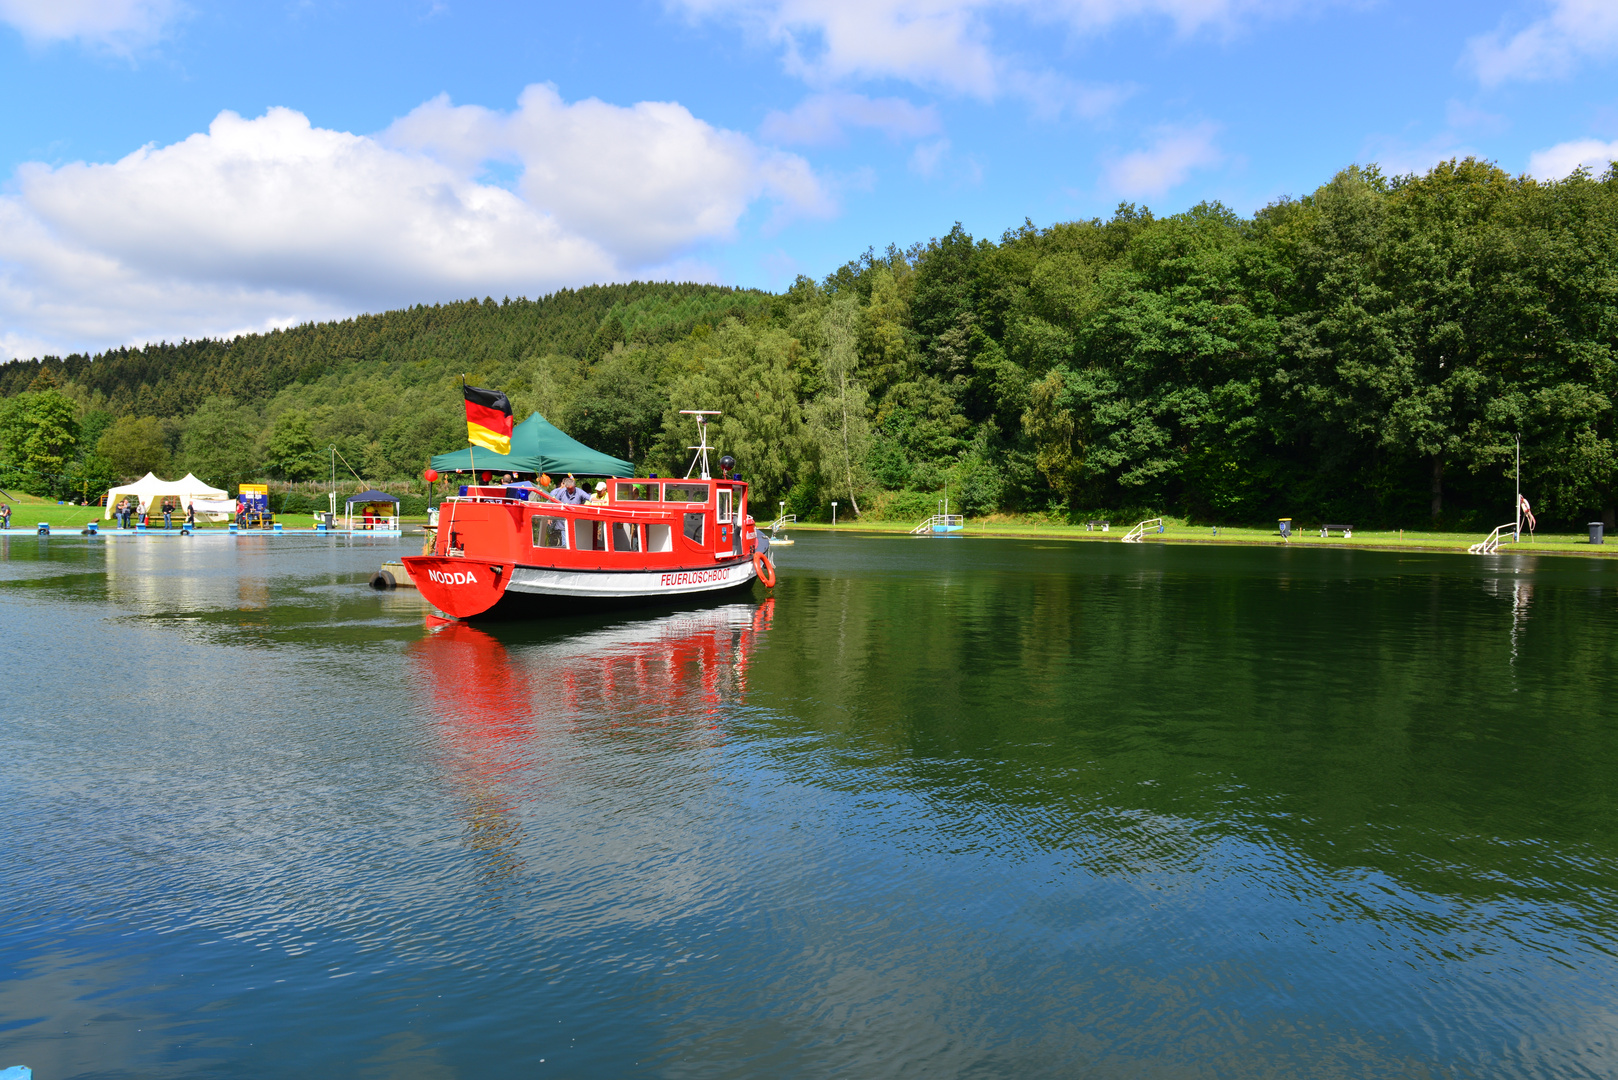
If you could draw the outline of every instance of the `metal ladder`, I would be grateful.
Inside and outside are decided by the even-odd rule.
[[[930,535],[934,533],[964,528],[964,516],[956,514],[938,514],[930,517],[917,525],[910,531],[911,535]]]
[[[1165,529],[1163,518],[1154,518],[1145,520],[1135,525],[1123,539],[1123,543],[1141,543],[1147,530],[1155,524],[1157,533],[1163,533]]]
[[[1514,542],[1516,533],[1517,525],[1515,522],[1499,526],[1483,541],[1469,546],[1467,553],[1477,555],[1487,555],[1497,553],[1499,546],[1505,540],[1503,533],[1510,533]]]

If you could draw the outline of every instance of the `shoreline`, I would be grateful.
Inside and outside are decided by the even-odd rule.
[[[1467,554],[1467,547],[1484,539],[1485,533],[1358,530],[1350,540],[1337,535],[1322,539],[1316,531],[1300,530],[1284,541],[1274,529],[1228,526],[1193,526],[1168,519],[1166,533],[1148,533],[1143,542],[1183,545],[1266,547]],[[964,530],[945,538],[981,538],[1056,541],[1075,543],[1119,543],[1131,524],[1119,523],[1106,532],[1068,524],[1028,523],[992,519],[969,520]],[[35,535],[36,523],[47,520],[62,535],[76,535],[93,517],[104,532],[111,532],[117,521],[101,519],[100,508],[23,502],[13,506],[10,530],[0,535]],[[1517,544],[1503,544],[1496,554],[1599,558],[1618,558],[1618,535],[1611,545],[1590,545],[1586,534],[1541,534]],[[849,532],[875,536],[910,536],[913,525],[900,522],[842,522],[838,524],[801,522],[786,527],[787,536],[797,532]],[[287,529],[313,529],[313,515],[277,515]],[[419,534],[426,518],[401,518],[400,525],[405,537]],[[228,532],[225,523],[199,522],[198,533]]]
[[[1165,533],[1148,533],[1143,542],[1182,545],[1384,551],[1468,555],[1467,547],[1483,540],[1486,534],[1404,532],[1402,537],[1397,530],[1367,530],[1348,540],[1336,535],[1324,539],[1315,532],[1295,533],[1291,540],[1282,539],[1274,530],[1220,526],[1216,536],[1213,528],[1170,524]],[[1084,543],[1119,543],[1129,526],[1117,527],[1108,532],[1090,531],[1081,526],[1000,523],[992,522],[968,523],[963,532],[940,537],[916,536],[920,539],[982,538],[1044,540]],[[1547,555],[1601,559],[1618,557],[1618,540],[1612,545],[1590,545],[1586,534],[1541,534],[1528,541],[1502,544],[1496,555]],[[868,535],[910,536],[913,526],[873,522],[856,524],[798,523],[783,530],[788,536],[797,531],[822,532],[856,532]]]

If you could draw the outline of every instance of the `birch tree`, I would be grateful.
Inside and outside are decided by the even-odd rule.
[[[864,462],[870,447],[871,432],[867,414],[867,392],[858,377],[860,307],[852,297],[842,296],[830,302],[822,318],[821,366],[824,388],[807,409],[811,435],[818,452],[819,470],[828,494],[845,492],[856,515],[860,513],[857,494],[865,488]]]

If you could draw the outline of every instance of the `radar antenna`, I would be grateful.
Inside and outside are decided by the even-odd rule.
[[[722,415],[722,411],[714,410],[680,410],[680,414],[693,416],[698,426],[699,434],[699,445],[687,447],[697,452],[687,473],[686,479],[691,479],[693,473],[700,469],[700,480],[711,480],[709,469],[707,432],[708,418]]]

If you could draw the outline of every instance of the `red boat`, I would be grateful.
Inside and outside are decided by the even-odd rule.
[[[691,471],[700,475],[683,479],[640,478],[607,480],[607,502],[568,505],[532,486],[466,486],[442,504],[430,553],[402,559],[420,593],[439,610],[461,619],[573,612],[592,607],[648,603],[747,588],[757,579],[772,587],[775,579],[767,542],[748,513],[748,484],[731,474],[730,459],[721,459],[722,476],[709,476],[705,425],[712,412],[695,413],[702,436]]]

